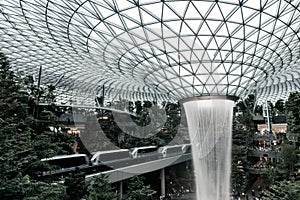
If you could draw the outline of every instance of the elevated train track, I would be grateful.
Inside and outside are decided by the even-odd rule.
[[[108,174],[110,183],[116,182],[130,178],[134,176],[154,171],[183,162],[187,161],[192,159],[191,150],[191,144],[185,144],[183,145],[177,145],[161,147],[159,148],[155,146],[142,147],[138,147],[131,149],[125,149],[97,152],[93,156],[90,160],[85,154],[80,154],[57,156],[50,158],[41,159],[42,162],[46,162],[50,165],[55,165],[57,169],[48,171],[38,172],[38,179],[53,179],[57,180],[77,170],[84,172],[87,180],[101,174]]]

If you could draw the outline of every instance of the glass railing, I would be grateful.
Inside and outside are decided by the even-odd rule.
[[[254,157],[266,157],[275,158],[279,158],[281,157],[281,153],[279,148],[274,148],[269,147],[265,148],[257,148],[250,150],[249,154]]]

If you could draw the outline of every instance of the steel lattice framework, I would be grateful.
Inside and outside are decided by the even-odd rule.
[[[298,91],[300,87],[300,0],[201,0],[195,1],[177,0],[43,0],[0,0],[0,51],[6,54],[14,68],[27,74],[37,76],[40,66],[43,66],[42,84],[56,84],[61,97],[74,99],[79,103],[87,103],[105,87],[105,97],[111,99],[119,98],[135,100],[156,99],[160,101],[181,99],[186,97],[206,95],[232,95],[244,98],[251,93],[257,94],[259,103],[267,99],[273,101],[281,98],[286,98],[290,92]]]

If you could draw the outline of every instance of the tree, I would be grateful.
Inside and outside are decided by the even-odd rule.
[[[286,169],[293,171],[296,163],[298,162],[298,159],[295,147],[292,145],[284,143],[281,147],[282,149],[281,154],[283,161],[283,167]]]
[[[135,104],[135,115],[130,116],[133,122],[135,122],[137,126],[145,127],[145,136],[149,129],[150,130],[154,131],[152,136],[146,137],[135,137],[134,135],[130,134],[123,130],[121,130],[117,123],[116,123],[112,114],[108,112],[106,112],[108,119],[99,119],[100,126],[103,131],[108,139],[116,146],[123,148],[132,148],[138,146],[146,146],[150,145],[163,146],[169,144],[177,133],[181,118],[180,108],[180,104],[169,103],[165,105],[165,110],[154,104],[146,100],[143,105],[142,102],[138,101]],[[163,127],[161,127],[161,123],[165,122]],[[132,131],[136,131],[134,128]],[[142,133],[137,131],[136,133]]]
[[[262,198],[267,200],[272,199],[283,199],[283,200],[287,199],[296,200],[300,199],[300,183],[292,179],[296,165],[298,161],[297,154],[297,144],[300,134],[300,95],[297,91],[296,93],[291,93],[288,99],[284,104],[283,99],[276,102],[274,107],[276,112],[279,114],[285,112],[288,126],[287,135],[283,134],[279,135],[277,133],[277,138],[281,138],[284,142],[281,146],[281,157],[283,161],[280,166],[287,172],[285,173],[279,173],[276,168],[272,168],[267,171],[263,176],[264,182],[269,186],[268,190],[264,192],[264,197]]]
[[[282,179],[283,177],[281,176],[285,176],[284,174],[280,174],[278,170],[276,168],[270,167],[272,168],[268,168],[262,175],[263,182],[267,189],[270,185],[271,185],[277,181],[283,180]]]
[[[280,99],[275,103],[274,109],[275,108],[277,112],[277,114],[281,114],[285,112],[285,105],[284,100]]]
[[[65,178],[64,184],[66,187],[66,193],[69,200],[79,200],[84,197],[84,196],[86,192],[85,176],[84,173],[83,173],[77,169],[76,171],[71,173],[70,175]]]
[[[30,193],[26,193],[27,184],[26,188],[22,183],[23,178],[28,176],[30,178],[34,177],[36,171],[41,164],[40,159],[44,157],[53,156],[67,151],[70,140],[67,135],[59,132],[50,131],[49,126],[54,123],[55,117],[45,109],[40,109],[40,119],[33,118],[33,107],[35,106],[34,97],[32,91],[36,90],[29,77],[25,77],[21,74],[13,72],[5,55],[0,52],[0,110],[4,112],[0,112],[0,149],[1,153],[0,164],[0,199],[23,199],[25,196],[29,198]]]
[[[54,155],[71,154],[72,150],[73,139],[70,135],[63,132],[59,130],[63,128],[63,125],[58,122],[57,117],[61,112],[60,108],[59,108],[52,103],[55,101],[55,95],[52,93],[55,87],[50,85],[46,87],[42,87],[38,88],[34,83],[32,78],[30,76],[24,78],[24,82],[26,83],[25,87],[28,94],[28,103],[32,108],[29,109],[30,113],[28,114],[32,116],[33,121],[30,126],[32,130],[31,138],[35,141],[32,145],[33,145],[33,150],[32,154],[36,154],[36,155],[39,160],[42,158],[56,156]],[[38,105],[38,99],[50,104],[44,106]],[[51,131],[50,126],[52,129]]]
[[[235,158],[233,158],[232,167],[231,173],[232,181],[232,188],[236,191],[241,192],[245,192],[249,183],[249,175],[245,170],[244,166],[241,164],[239,163],[241,162],[239,159]]]
[[[1,177],[0,186],[3,199],[4,198],[21,197],[23,193],[19,185],[19,181],[26,171],[29,163],[33,162],[37,159],[31,155],[32,150],[31,131],[30,125],[32,120],[28,114],[27,97],[22,91],[22,79],[13,72],[12,72],[8,61],[4,55],[0,52],[0,83],[1,87],[0,98],[0,110],[4,112],[0,112],[0,149],[1,153],[0,168],[0,179]]]
[[[156,192],[150,188],[150,185],[145,186],[144,182],[144,178],[139,176],[135,176],[129,180],[127,195],[126,194],[125,200],[135,200],[140,199],[147,200],[151,200],[153,196]]]
[[[300,182],[293,181],[289,181],[283,180],[285,181],[276,182],[272,185],[271,185],[269,190],[264,192],[263,195],[263,199],[266,200],[299,200],[300,198]]]
[[[288,99],[285,104],[286,111],[286,118],[288,126],[288,131],[287,136],[291,136],[293,137],[289,137],[294,141],[292,142],[297,142],[300,137],[300,93],[296,92],[297,93],[291,93]]]
[[[37,200],[44,199],[51,200],[66,199],[66,195],[65,188],[61,183],[46,183],[46,182],[30,180],[30,176],[25,176],[22,181],[22,185],[24,192],[24,200]]]
[[[253,110],[254,103],[252,102],[252,98],[245,100],[249,106],[245,106],[243,102],[238,103],[234,111],[232,136],[233,137],[232,150],[232,169],[231,176],[232,188],[239,192],[245,192],[251,181],[250,176],[246,169],[249,165],[249,154],[252,148],[253,139],[254,131],[255,133],[254,123],[253,123],[251,110]]]
[[[87,192],[86,199],[89,200],[118,200],[118,195],[114,192],[114,188],[108,183],[108,176],[106,175],[100,175],[96,177],[87,182]]]

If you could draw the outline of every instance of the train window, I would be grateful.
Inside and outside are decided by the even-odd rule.
[[[131,153],[134,158],[147,155],[149,153],[153,153],[157,151],[158,147],[154,146],[150,146],[146,147],[139,147],[133,148],[131,149]]]
[[[129,150],[125,149],[121,149],[119,150],[114,150],[98,152],[95,154],[94,155],[91,160],[95,163],[106,162],[115,161],[117,160],[128,159],[130,158],[130,154]]]
[[[84,154],[80,155],[81,154],[77,155],[72,155],[60,156],[49,158],[43,159],[40,161],[48,163],[50,165],[56,166],[62,168],[69,168],[78,166],[83,165],[88,165],[88,160],[86,155]]]
[[[182,148],[183,153],[191,153],[192,149],[191,148],[191,144],[185,144]]]
[[[157,147],[152,147],[154,148],[139,149],[138,152],[139,153],[149,153],[153,152],[157,150]]]

